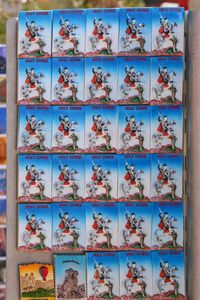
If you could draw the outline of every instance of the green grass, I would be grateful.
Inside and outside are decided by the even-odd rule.
[[[30,249],[39,250],[44,250],[46,247],[46,245],[40,246],[42,245],[37,245],[33,247]]]
[[[106,55],[112,55],[113,54],[111,50],[111,52],[108,52],[108,50],[104,49],[100,51],[99,50],[99,54]]]
[[[172,195],[169,193],[163,197],[163,199],[171,201],[173,201],[177,199],[177,196],[174,197],[176,198],[172,198]]]
[[[34,200],[39,200],[37,201],[41,200],[45,200],[47,198],[45,196],[41,198],[40,195],[35,195],[34,198]]]
[[[109,195],[108,199],[104,193],[103,195],[102,195],[97,199],[100,200],[104,201],[111,200],[111,196]]]
[[[70,103],[76,103],[78,99],[76,97],[76,101],[74,101],[72,97],[68,97],[70,98],[66,98],[65,101],[65,102]]]
[[[100,151],[105,151],[106,152],[112,150],[111,147],[108,149],[107,149],[106,145],[102,145],[104,146],[100,147]]]
[[[53,289],[48,290],[43,288],[39,288],[39,289],[35,291],[25,292],[22,293],[22,297],[27,298],[42,297],[53,297],[55,294],[55,290]]]

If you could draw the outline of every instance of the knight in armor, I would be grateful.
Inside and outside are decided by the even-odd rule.
[[[59,131],[63,132],[64,136],[69,136],[70,124],[70,123],[69,119],[67,115],[63,116],[64,115],[60,115],[59,118],[60,124],[58,128]]]
[[[61,163],[59,167],[60,173],[58,179],[63,182],[64,185],[69,185],[70,183],[70,171],[68,165],[64,165],[64,167]]]
[[[59,214],[60,221],[61,220],[59,224],[59,228],[63,230],[64,233],[69,233],[70,231],[70,220],[68,212],[62,213],[61,211]]]
[[[137,232],[137,224],[138,222],[136,216],[135,218],[135,213],[130,213],[132,214],[126,213],[125,218],[126,216],[126,223],[125,228],[129,230],[131,230],[132,235],[133,234],[136,234]]]
[[[36,135],[37,123],[36,116],[34,115],[33,114],[30,118],[30,115],[27,115],[26,118],[27,123],[25,129],[31,136],[35,136]]]
[[[160,211],[159,215],[160,221],[158,225],[159,228],[165,232],[163,233],[169,233],[170,226],[169,221],[169,217],[167,212],[164,213],[164,214]]]
[[[93,21],[94,27],[93,31],[93,35],[97,36],[98,40],[103,40],[104,38],[104,27],[102,19],[97,19],[99,20],[94,19]]]
[[[58,83],[63,84],[64,88],[65,88],[69,87],[70,77],[71,73],[69,71],[67,67],[64,67],[64,69],[61,67],[59,67],[59,71],[60,77],[59,75]]]
[[[137,126],[135,120],[135,116],[130,116],[132,117],[126,116],[126,124],[125,131],[126,133],[130,133],[132,137],[136,136],[137,130]]]
[[[97,86],[97,88],[98,88],[102,87],[103,81],[103,74],[102,69],[101,67],[95,68],[97,67],[93,67],[92,70],[93,74],[93,78],[92,78],[91,82]]]
[[[170,36],[170,26],[169,21],[167,17],[163,18],[164,17],[160,17],[160,24],[159,33],[165,38],[169,38]]]
[[[128,66],[126,66],[125,69],[126,76],[124,80],[124,82],[128,84],[131,87],[135,87],[136,80],[136,76],[135,69],[132,65],[129,69]]]
[[[37,171],[35,165],[31,165],[30,168],[27,164],[26,169],[26,173],[27,171],[25,178],[26,181],[31,185],[36,185],[37,175]]]
[[[130,184],[131,185],[135,185],[136,183],[136,172],[134,164],[129,165],[126,161],[125,167],[126,171],[125,177],[124,175],[124,179],[128,181]]]
[[[94,266],[95,271],[94,275],[94,279],[99,281],[98,282],[98,283],[103,284],[105,279],[105,269],[102,263],[95,263]]]
[[[157,127],[157,131],[161,133],[162,133],[163,136],[168,136],[169,134],[169,129],[170,123],[168,121],[168,117],[166,115],[162,117],[160,114],[158,117],[159,126]]]
[[[91,129],[95,132],[97,136],[99,136],[103,135],[103,130],[104,122],[101,115],[96,115],[98,116],[93,115],[93,124]]]
[[[137,27],[136,20],[135,18],[131,18],[130,20],[129,16],[126,20],[127,27],[126,31],[126,35],[127,34],[133,39],[137,38]]]
[[[137,283],[138,281],[138,270],[136,262],[129,263],[128,261],[127,265],[128,271],[126,275],[127,278],[131,280],[132,283]]]
[[[25,228],[25,229],[31,233],[31,235],[33,235],[37,234],[37,230],[41,230],[41,228],[37,228],[38,226],[38,222],[35,215],[33,214],[32,213],[31,217],[27,214],[26,216],[27,224]]]
[[[25,35],[29,40],[29,42],[32,42],[36,41],[36,38],[38,34],[38,30],[37,26],[36,26],[34,21],[28,22],[27,20],[26,23],[26,29],[27,27],[25,34]]]
[[[165,263],[161,262],[160,263],[160,267],[161,269],[160,274],[160,278],[164,279],[165,283],[167,283],[171,282],[171,272],[168,261],[163,262]]]
[[[159,66],[158,70],[159,76],[157,81],[159,84],[163,84],[161,85],[166,88],[169,87],[170,78],[169,74],[168,69],[167,67],[163,67],[163,68]]]
[[[35,74],[35,70],[34,68],[28,69],[30,68],[26,68],[26,78],[25,82],[32,90],[32,88],[36,88],[36,79],[37,75]]]
[[[169,178],[169,172],[167,164],[162,164],[159,162],[158,161],[158,165],[157,167],[159,172],[157,178],[160,182],[161,180],[163,184],[166,185],[168,184]]]
[[[104,184],[103,183],[102,180],[103,182],[103,171],[101,166],[99,164],[98,166],[94,165],[92,167],[93,174],[91,178],[93,182],[94,180],[95,184],[100,185]]]
[[[101,213],[96,214],[95,212],[93,215],[93,219],[94,221],[92,227],[95,231],[96,229],[96,233],[98,234],[102,234],[104,232],[103,230],[104,220]]]
[[[68,19],[65,20],[65,21],[62,19],[60,19],[60,24],[61,28],[59,32],[59,35],[65,40],[69,40],[70,38],[70,24]]]

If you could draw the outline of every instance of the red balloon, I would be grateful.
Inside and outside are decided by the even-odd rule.
[[[39,272],[44,282],[45,280],[46,282],[46,278],[48,274],[48,268],[46,266],[42,266],[39,268]]]

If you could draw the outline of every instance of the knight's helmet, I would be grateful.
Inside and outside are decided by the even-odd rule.
[[[69,166],[68,165],[64,165],[64,171],[68,171],[69,170]]]
[[[34,75],[35,73],[35,69],[33,68],[32,67],[30,71],[31,75]]]
[[[64,217],[66,220],[70,217],[69,216],[68,212],[66,212],[64,213]]]
[[[68,115],[65,115],[64,117],[64,121],[67,122],[68,122],[69,118],[68,119]]]
[[[131,265],[134,269],[136,266],[136,262],[134,260],[131,264]]]
[[[131,22],[134,26],[136,24],[136,20],[137,19],[133,18],[132,17]]]
[[[163,168],[165,172],[168,168],[167,164],[163,164]]]
[[[102,217],[102,213],[98,213],[98,219],[101,219]]]
[[[166,67],[167,66],[163,67],[163,72],[166,73],[168,72],[168,68]]]
[[[31,171],[35,171],[36,169],[35,165],[31,165],[30,168]]]
[[[101,18],[99,18],[98,21],[98,25],[102,25],[103,22]]]
[[[101,261],[99,264],[98,262],[97,269],[99,271],[103,271],[104,267],[103,268],[103,263]]]
[[[163,117],[164,122],[165,121],[169,120],[168,119],[168,118],[165,114]]]
[[[102,121],[102,116],[101,115],[97,115],[97,119],[98,121]]]
[[[68,68],[66,67],[64,67],[64,74],[67,74],[68,72]]]
[[[135,68],[136,67],[132,66],[130,68],[130,72],[132,75],[135,71]]]
[[[167,25],[169,22],[168,18],[166,16],[164,19],[164,25]]]
[[[168,261],[165,261],[164,263],[164,267],[167,268],[169,267],[169,265]]]
[[[102,169],[101,165],[98,165],[97,167],[97,171],[100,171],[98,172],[102,171]]]
[[[32,28],[35,27],[35,21],[32,20],[30,23],[30,25]]]
[[[32,121],[36,121],[36,116],[34,115],[31,116],[31,121],[34,122]]]
[[[31,221],[35,221],[36,219],[36,217],[33,213],[31,216]]]
[[[65,25],[68,26],[69,24],[69,20],[67,18],[65,21]]]
[[[165,212],[164,214],[164,218],[167,219],[168,217],[168,212]]]
[[[102,68],[100,67],[99,66],[97,70],[98,74],[102,74]]]
[[[131,219],[133,220],[135,217],[135,213],[133,211],[131,214]]]

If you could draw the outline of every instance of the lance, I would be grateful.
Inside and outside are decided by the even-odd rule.
[[[160,12],[159,15],[160,19],[163,19],[163,17]]]
[[[60,18],[60,19],[63,24],[64,22],[64,21],[61,15]]]

